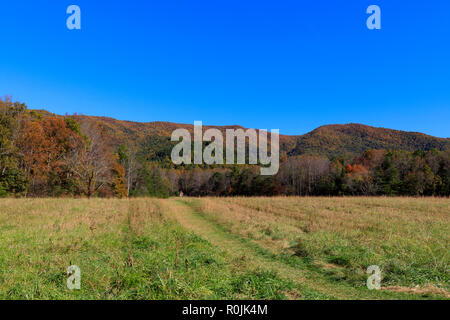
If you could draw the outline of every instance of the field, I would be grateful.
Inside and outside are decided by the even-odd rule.
[[[450,235],[450,200],[443,198],[290,198],[185,198],[155,199],[151,198],[123,199],[0,199],[0,299],[450,299],[449,263]],[[381,290],[368,290],[366,268],[377,264],[382,270]],[[73,264],[81,268],[81,290],[68,290],[66,269]]]

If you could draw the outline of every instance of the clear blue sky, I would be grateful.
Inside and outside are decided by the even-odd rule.
[[[196,119],[212,125],[238,124],[254,128],[279,128],[282,134],[302,134],[324,124],[355,122],[409,131],[418,131],[437,136],[450,138],[450,0],[353,0],[339,1],[311,0],[307,1],[261,0],[129,0],[125,1],[83,0],[15,0],[0,2],[0,95],[8,94],[34,108],[43,108],[58,114],[78,112],[93,115],[103,115],[125,120],[193,123]],[[72,4],[80,5],[82,12],[82,31],[69,31],[66,27],[66,8]],[[366,28],[366,8],[371,4],[380,5],[382,13],[382,29],[371,31]]]

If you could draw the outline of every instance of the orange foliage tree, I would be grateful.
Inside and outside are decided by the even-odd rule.
[[[37,195],[42,195],[50,193],[54,186],[58,184],[61,193],[61,185],[67,184],[67,179],[71,178],[65,159],[65,155],[73,150],[82,143],[82,138],[76,133],[67,127],[63,118],[49,117],[42,120],[27,121],[18,139],[18,143],[21,159],[21,166],[30,181],[30,193]]]

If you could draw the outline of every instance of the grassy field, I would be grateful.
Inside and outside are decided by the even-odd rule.
[[[450,299],[450,200],[434,198],[281,198],[185,198],[159,199],[143,198],[127,200],[109,199],[0,199],[0,299]],[[377,264],[382,270],[381,290],[368,290],[366,268]],[[66,268],[75,264],[81,268],[81,290],[68,290]]]

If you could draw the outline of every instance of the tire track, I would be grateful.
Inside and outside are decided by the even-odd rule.
[[[344,283],[342,284],[331,283],[326,279],[314,273],[310,270],[293,267],[283,262],[272,259],[261,252],[263,249],[258,250],[258,246],[243,239],[238,236],[225,231],[221,226],[214,222],[209,220],[188,204],[180,200],[172,199],[161,200],[160,204],[164,214],[177,220],[180,225],[196,234],[234,257],[242,257],[244,254],[249,264],[257,268],[264,270],[276,272],[281,277],[290,280],[301,287],[310,292],[315,292],[327,299],[375,299],[386,298],[386,296],[381,296],[379,292],[370,291],[364,292]],[[391,298],[403,298],[394,294]]]

